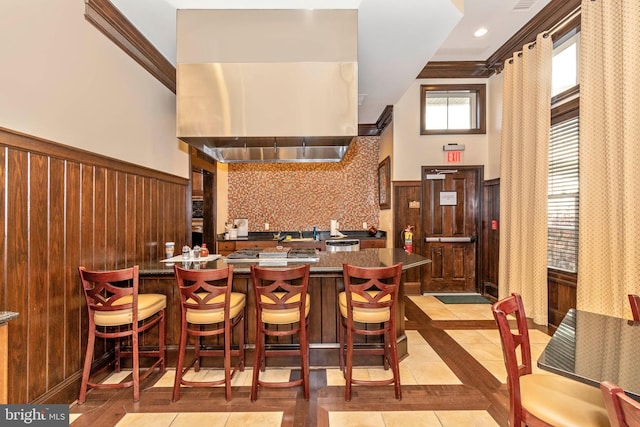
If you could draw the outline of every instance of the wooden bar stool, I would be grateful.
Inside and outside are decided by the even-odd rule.
[[[600,387],[608,413],[611,427],[629,427],[640,426],[640,403],[626,395],[622,388],[608,381],[602,381]]]
[[[389,267],[364,268],[343,264],[343,270],[345,291],[340,293],[338,297],[342,323],[340,330],[340,365],[346,378],[345,400],[350,402],[352,384],[376,386],[394,384],[395,388],[395,396],[398,401],[402,398],[397,347],[396,324],[396,312],[398,295],[402,271],[402,262]],[[362,380],[353,378],[353,354],[378,354],[382,355],[385,370],[391,367],[393,375],[392,379],[378,380]],[[383,335],[383,345],[379,348],[354,348],[354,334],[359,334],[364,336]],[[345,346],[346,348],[346,370],[345,367]]]
[[[308,263],[303,266],[289,269],[273,269],[251,266],[251,274],[257,308],[255,349],[251,397],[251,401],[257,400],[258,386],[280,388],[302,385],[305,400],[309,400],[309,358],[308,325],[307,319],[310,308],[310,299],[307,294],[309,279],[310,267]],[[265,370],[266,358],[274,355],[289,356],[300,356],[302,375],[301,379],[283,382],[263,381],[259,379],[259,372]],[[284,337],[292,337],[298,335],[299,344],[294,348],[288,348],[295,344],[287,345],[285,349],[265,348],[265,341],[266,337],[277,339]]]
[[[165,369],[165,319],[166,295],[158,294],[139,294],[139,269],[137,265],[130,268],[111,271],[89,271],[81,266],[79,272],[87,304],[89,325],[88,332],[88,339],[78,403],[84,404],[88,387],[97,388],[120,388],[133,386],[134,401],[138,401],[140,394],[140,384],[157,366],[163,373]],[[120,359],[126,357],[132,357],[132,381],[116,384],[105,384],[89,382],[96,337],[115,340],[115,371],[119,373],[121,368]],[[158,350],[139,350],[139,335],[158,324]],[[150,368],[140,373],[139,360],[140,356],[157,358]],[[125,351],[121,349],[121,338],[131,337],[131,350]]]
[[[196,387],[208,387],[225,384],[225,396],[227,401],[231,400],[231,380],[238,370],[244,371],[244,316],[246,297],[245,293],[232,292],[233,276],[233,266],[219,269],[191,270],[181,268],[176,265],[174,270],[181,301],[181,328],[173,396],[173,401],[179,400],[181,385]],[[192,381],[183,378],[192,367],[196,372],[200,370],[201,360],[205,356],[224,356],[224,378],[212,381]],[[203,349],[201,338],[221,335],[223,341],[221,349]],[[188,336],[195,336],[194,358],[184,367]],[[233,331],[237,326],[239,330],[238,348],[231,350]],[[238,357],[237,362],[231,371],[231,356]]]
[[[604,427],[609,425],[602,395],[598,388],[556,375],[532,374],[531,349],[527,322],[521,296],[515,293],[491,305],[492,311],[499,330],[507,373],[507,384],[509,391],[510,404],[509,425],[518,427],[524,424],[531,426],[600,426]],[[510,316],[515,316],[516,330],[512,329],[509,320]]]

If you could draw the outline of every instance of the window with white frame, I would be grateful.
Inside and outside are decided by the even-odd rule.
[[[552,91],[551,96],[555,96],[561,93],[571,89],[577,86],[579,82],[579,64],[578,57],[580,45],[580,32],[574,31],[564,37],[554,46],[552,64]]]

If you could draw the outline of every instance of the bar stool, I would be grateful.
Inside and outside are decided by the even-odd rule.
[[[232,292],[233,276],[233,266],[218,269],[190,270],[181,268],[176,265],[174,270],[181,301],[181,323],[180,338],[172,401],[179,401],[181,385],[196,387],[208,387],[225,384],[225,396],[227,401],[231,400],[231,380],[238,370],[244,371],[244,316],[246,297],[244,293]],[[209,381],[196,381],[186,380],[185,376],[192,367],[196,372],[200,370],[202,356],[222,356],[224,363],[224,379]],[[223,341],[223,349],[202,349],[202,337],[221,336]],[[194,357],[184,368],[188,336],[195,336]],[[233,329],[239,328],[238,348],[231,350]],[[231,356],[239,358],[231,371]]]
[[[519,294],[513,292],[510,296],[502,299],[492,305],[491,309],[499,331],[507,375],[507,385],[509,393],[509,426],[562,426],[601,427],[610,426],[602,394],[597,388],[559,375],[533,374],[532,367],[531,348],[527,321],[522,298]],[[511,324],[514,317],[516,324],[515,330]]]
[[[310,299],[307,294],[309,279],[310,267],[308,263],[303,266],[289,269],[271,269],[251,266],[251,274],[257,309],[255,350],[251,396],[251,401],[257,400],[258,386],[280,388],[302,385],[305,400],[309,400],[309,358],[308,325],[307,319],[310,308]],[[259,379],[259,370],[265,371],[266,358],[277,355],[286,356],[300,356],[302,375],[301,379],[282,382],[264,381]],[[298,335],[299,344],[295,348],[277,349],[273,348],[265,349],[265,337],[272,337],[277,340],[283,337],[292,337]]]
[[[158,294],[139,294],[139,269],[137,265],[130,268],[110,271],[89,271],[83,266],[78,268],[86,300],[88,313],[88,339],[78,403],[85,403],[87,388],[121,388],[133,386],[134,401],[138,402],[140,394],[139,384],[158,366],[161,372],[165,372],[165,319],[166,295]],[[120,359],[126,357],[132,357],[132,381],[116,384],[102,384],[89,381],[96,337],[115,340],[115,371],[120,373]],[[139,335],[158,324],[158,350],[139,350]],[[140,356],[159,358],[150,367],[141,373],[139,363]],[[130,336],[132,350],[122,351],[120,340]]]
[[[345,401],[351,401],[351,384],[375,386],[394,384],[396,399],[401,400],[401,390],[396,330],[396,309],[402,270],[402,262],[389,267],[382,267],[366,268],[343,264],[343,271],[345,291],[340,293],[338,297],[342,323],[340,330],[340,366],[345,375],[346,382],[345,395]],[[362,380],[353,378],[353,354],[364,354],[383,355],[383,361],[385,370],[391,367],[393,378],[380,380]],[[383,335],[383,346],[379,348],[354,348],[354,333],[365,336]],[[346,349],[346,370],[345,367],[345,347]]]

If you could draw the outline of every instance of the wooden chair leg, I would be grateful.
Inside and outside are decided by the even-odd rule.
[[[159,329],[159,356],[161,359],[160,370],[161,374],[166,372],[166,339],[165,324],[166,314],[164,308],[160,314],[161,317],[158,325]]]
[[[345,373],[345,362],[344,358],[345,346],[345,326],[344,319],[341,315],[341,317],[339,328],[339,353],[340,369],[344,377]]]
[[[140,377],[139,354],[139,347],[138,336],[137,331],[134,331],[132,335],[133,366],[133,373],[132,371],[133,379],[133,398],[134,402],[138,402],[140,397]]]
[[[85,403],[88,384],[91,372],[91,368],[95,344],[95,328],[90,326],[88,333],[88,338],[84,364],[83,369],[82,378],[79,396],[78,401],[79,405]]]
[[[351,401],[351,393],[353,362],[353,336],[352,332],[349,327],[347,327],[346,336],[346,369],[345,382],[346,380],[345,389],[345,401]]]
[[[184,364],[187,342],[187,337],[186,326],[182,324],[181,329],[180,338],[176,368],[174,383],[173,396],[172,401],[178,401],[180,397],[180,390],[183,368],[184,370]]]
[[[115,346],[114,350],[115,360],[114,372],[118,373],[121,372],[121,342],[122,338],[116,338],[115,341]],[[120,327],[117,327],[118,332],[120,331]]]
[[[261,366],[263,363],[264,341],[264,335],[260,332],[258,332],[256,342],[255,344],[254,357],[253,374],[251,390],[250,399],[252,402],[257,400],[257,394],[259,374]]]
[[[383,335],[383,344],[384,348],[383,359],[383,367],[385,371],[390,369],[390,362],[392,358],[391,350],[390,335],[389,331],[385,331]]]
[[[300,333],[300,344],[301,366],[302,375],[303,383],[303,392],[304,398],[308,401],[310,396],[309,385],[309,351],[308,334],[308,323],[305,328],[301,328]]]
[[[231,335],[231,329],[229,324],[225,324],[224,343],[224,365],[225,387],[225,396],[227,401],[231,401]]]
[[[244,372],[245,368],[245,344],[244,317],[243,318],[238,325],[240,325],[239,330],[239,370]]]
[[[200,372],[201,360],[200,352],[201,348],[201,338],[200,336],[196,336],[194,341],[194,355],[195,359],[194,370],[196,372]],[[202,329],[202,325],[200,325],[199,327],[200,331]]]
[[[397,341],[395,338],[395,333],[391,333],[390,341],[391,347],[390,351],[391,353],[391,362],[394,379],[395,395],[397,400],[401,400],[402,396],[400,380],[399,363],[397,347]]]

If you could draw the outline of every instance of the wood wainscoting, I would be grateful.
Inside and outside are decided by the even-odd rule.
[[[480,251],[482,255],[480,262],[480,281],[482,292],[485,296],[488,296],[495,300],[498,300],[499,256],[500,218],[500,178],[484,181],[483,186],[483,208],[481,224],[481,230],[482,236],[481,243],[482,247]]]
[[[422,253],[421,210],[420,206],[421,196],[421,181],[393,181],[393,210],[394,214],[393,233],[393,246],[399,248],[403,248],[404,242],[402,238],[402,231],[409,225],[414,225],[413,251],[418,254]],[[405,295],[417,295],[421,294],[422,286],[422,277],[424,266],[418,269],[412,269],[406,272],[404,287]]]
[[[190,197],[189,180],[6,129],[0,127],[0,223],[5,231],[0,243],[0,276],[4,278],[0,291],[0,310],[18,312],[19,316],[9,324],[9,403],[66,403],[76,399],[86,343],[87,327],[86,309],[77,268],[81,264],[90,269],[111,269],[127,267],[142,261],[157,261],[163,254],[164,241],[175,241],[177,246],[190,241],[190,225],[186,220]],[[104,355],[107,349],[98,345],[96,359]]]
[[[555,331],[570,308],[576,308],[577,300],[577,274],[548,269],[548,326],[551,331]]]

